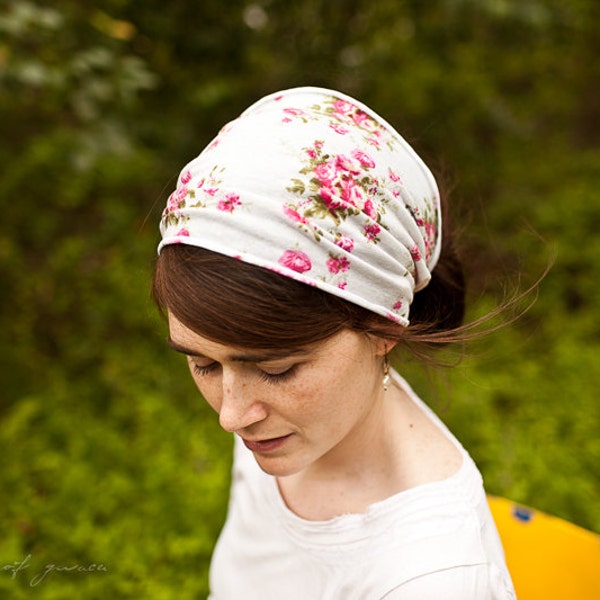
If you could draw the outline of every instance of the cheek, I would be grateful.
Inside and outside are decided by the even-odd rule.
[[[190,364],[189,367],[192,378],[197,388],[204,399],[210,407],[218,413],[220,409],[222,401],[222,391],[220,386],[213,383],[211,385],[207,380],[211,378],[203,378],[195,372],[193,365]]]
[[[341,425],[347,421],[352,422],[360,415],[369,410],[374,400],[378,380],[378,373],[367,363],[362,363],[354,361],[341,362],[337,364],[332,364],[330,369],[314,378],[306,389],[305,399],[307,413],[318,414],[323,420],[324,427],[327,423]]]
[[[298,425],[302,427],[319,428],[326,428],[330,425],[340,421],[340,412],[344,412],[344,407],[340,405],[346,393],[346,389],[336,390],[335,383],[329,374],[316,373],[312,372],[311,376],[289,386],[285,391],[278,396],[277,407],[284,416],[290,418]]]

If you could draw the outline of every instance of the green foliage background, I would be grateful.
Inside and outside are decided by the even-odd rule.
[[[433,381],[412,362],[397,364],[439,411],[480,464],[490,490],[599,531],[599,350],[600,160],[598,4],[592,0],[273,0],[241,1],[139,0],[57,1],[7,0],[0,9],[0,380],[0,568],[31,557],[21,572],[0,571],[0,595],[4,598],[194,598],[206,596],[208,559],[226,511],[230,444],[188,379],[184,364],[165,349],[165,329],[149,300],[148,290],[160,212],[180,168],[251,101],[276,89],[311,83],[336,88],[360,98],[395,124],[446,181],[459,223],[466,225],[461,240],[472,275],[472,317],[482,314],[502,299],[503,281],[520,272],[525,287],[540,275],[555,251],[555,265],[541,286],[539,300],[523,319],[469,348],[469,358]],[[33,588],[30,579],[47,565],[104,564],[107,573],[53,572]]]

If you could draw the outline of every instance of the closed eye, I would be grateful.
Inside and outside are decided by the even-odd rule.
[[[214,362],[210,364],[203,366],[193,363],[193,369],[195,373],[201,376],[205,376],[209,374],[218,367],[218,363]]]
[[[260,376],[261,380],[271,384],[275,384],[280,383],[289,379],[294,375],[297,369],[298,363],[289,368],[284,371],[277,373],[269,373],[265,371],[260,371]]]
[[[260,380],[272,384],[280,383],[289,379],[295,375],[297,369],[301,363],[297,363],[286,369],[275,372],[269,372],[264,369],[257,368],[259,374]],[[213,362],[207,365],[201,365],[191,360],[194,374],[204,377],[209,375],[216,371],[221,365],[217,362]]]

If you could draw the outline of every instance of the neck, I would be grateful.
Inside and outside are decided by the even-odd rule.
[[[400,429],[403,422],[401,415],[403,391],[391,384],[388,391],[378,390],[372,409],[347,437],[326,455],[299,473],[278,479],[279,488],[288,507],[301,517],[311,520],[326,520],[345,513],[362,513],[369,505],[387,498],[402,489],[399,444],[401,437]]]

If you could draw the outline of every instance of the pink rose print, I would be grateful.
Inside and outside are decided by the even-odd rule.
[[[174,191],[169,197],[168,200],[167,205],[166,212],[171,212],[177,210],[179,207],[179,200],[176,195]]]
[[[168,197],[167,205],[163,211],[161,217],[162,222],[165,226],[170,225],[175,227],[181,222],[188,219],[178,210],[185,207],[185,194],[181,199],[178,193],[180,190],[176,190]]]
[[[306,112],[301,109],[293,108],[284,108],[283,111],[284,113],[289,114],[295,116],[300,116],[306,114],[304,113]]]
[[[315,175],[319,181],[323,186],[330,186],[336,177],[337,175],[337,170],[336,165],[333,161],[329,161],[317,165],[314,170]]]
[[[391,168],[388,168],[388,175],[390,179],[394,182],[401,182],[401,180],[400,176],[395,173]]]
[[[377,237],[381,230],[381,228],[376,222],[371,224],[365,225],[364,230],[365,236],[368,241],[375,241]]]
[[[182,228],[177,231],[176,236],[174,242],[176,244],[181,244],[185,243],[182,238],[185,238],[190,236],[189,232],[186,228]]]
[[[370,241],[376,240],[377,236],[381,229],[380,220],[385,211],[386,198],[381,197],[377,180],[370,175],[369,169],[376,164],[368,154],[357,149],[350,151],[350,155],[342,154],[330,154],[326,152],[321,141],[315,141],[312,146],[305,148],[305,166],[300,171],[302,178],[293,178],[287,190],[303,198],[297,205],[289,205],[284,210],[286,216],[308,228],[312,228],[318,242],[322,234],[321,227],[313,224],[313,220],[332,219],[338,224],[352,215],[363,213],[373,222],[365,228],[364,235]],[[352,251],[354,242],[350,239],[348,251]]]
[[[192,178],[192,176],[191,172],[188,168],[181,176],[180,181],[182,184],[186,184],[190,182]]]
[[[167,207],[167,211],[173,212],[184,206],[185,202],[188,192],[187,186],[183,185],[175,190],[168,198]]]
[[[345,135],[349,133],[349,129],[337,123],[330,123],[329,125],[331,129],[332,129],[337,133],[341,135]]]
[[[354,240],[343,235],[342,234],[335,242],[336,245],[342,249],[350,253],[354,247]]]
[[[372,201],[368,198],[364,204],[363,211],[370,217],[375,220],[377,217],[377,212],[374,206]]]
[[[407,210],[408,209],[416,223],[420,228],[424,225],[424,221],[420,213],[420,212],[419,208],[406,205]]]
[[[352,118],[357,125],[364,128],[373,130],[376,125],[373,119],[366,114],[366,113],[361,110],[357,110],[352,116]]]
[[[307,254],[298,250],[285,250],[277,262],[281,265],[299,273],[303,273],[310,270],[312,266],[311,260]]]
[[[358,161],[341,154],[336,157],[336,166],[338,170],[342,170],[350,173],[357,176],[360,172],[360,164]]]
[[[437,230],[433,223],[429,222],[425,222],[425,234],[424,238],[426,251],[426,261],[431,257],[432,249],[434,248],[437,235]]]
[[[421,260],[421,254],[419,249],[417,245],[413,245],[410,250],[410,253],[412,258],[414,262]]]
[[[396,302],[395,302],[392,308],[395,310],[399,310],[403,305],[402,301],[398,301]]]
[[[359,185],[357,185],[354,179],[344,179],[339,182],[339,187],[341,190],[341,197],[345,202],[354,206],[358,206],[362,202],[363,196],[362,190]]]
[[[292,108],[283,109],[283,122],[290,122],[299,118],[304,122],[324,116],[329,118],[328,126],[340,135],[347,135],[354,129],[359,128],[363,136],[363,139],[378,150],[384,141],[391,148],[397,141],[393,135],[382,125],[353,103],[340,98],[330,97],[321,106],[313,106],[309,111]],[[363,168],[372,168],[365,164]]]
[[[350,267],[350,262],[347,257],[343,256],[337,257],[331,256],[326,262],[326,264],[330,273],[335,274],[342,272],[347,272]]]
[[[307,116],[307,113],[301,109],[293,108],[289,107],[282,110],[287,115],[282,118],[282,123],[289,123],[293,121],[293,117],[298,117],[302,118],[302,120],[306,121],[305,116]]]
[[[351,113],[355,110],[355,106],[351,103],[347,101],[340,99],[336,99],[333,104],[333,109],[335,113],[345,116]]]
[[[337,283],[337,287],[342,290],[346,289],[347,285],[347,281],[340,281]]]
[[[359,161],[361,165],[365,168],[374,168],[376,165],[373,159],[366,153],[358,149],[356,149],[351,152],[352,157]]]
[[[188,189],[186,185],[182,186],[176,190],[176,194],[177,198],[180,202],[184,201],[187,196],[188,192]]]
[[[283,208],[284,214],[293,221],[305,224],[307,224],[308,220],[295,210],[284,204]]]
[[[224,200],[220,200],[217,205],[217,209],[221,211],[228,212],[233,212],[236,207],[241,205],[238,194],[227,193]]]
[[[364,139],[369,143],[379,149],[382,135],[384,128],[365,112],[349,102],[339,99],[333,101],[331,111],[338,120],[348,125],[359,127],[363,132],[368,134]],[[333,123],[331,126],[336,129]]]
[[[327,187],[322,187],[319,191],[319,195],[323,201],[326,207],[332,212],[344,207],[345,205],[344,201],[337,195],[335,190],[331,188]]]

